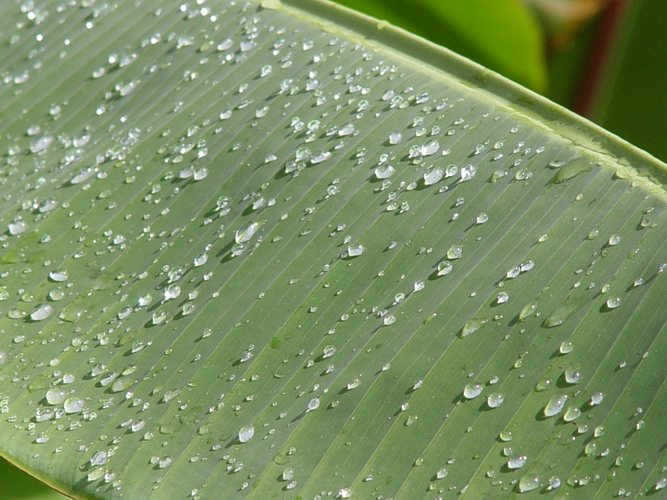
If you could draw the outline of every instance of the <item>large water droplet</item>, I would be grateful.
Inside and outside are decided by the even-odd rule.
[[[576,384],[580,383],[582,378],[580,370],[576,367],[567,367],[564,372],[564,377],[566,382],[570,384]]]
[[[507,462],[507,467],[512,470],[522,468],[525,464],[528,458],[524,455],[520,455],[515,457],[511,457]]]
[[[477,397],[481,394],[483,390],[483,386],[478,383],[472,383],[468,384],[464,387],[463,394],[466,399],[473,399]]]
[[[241,427],[238,433],[238,438],[239,442],[244,443],[248,442],[249,441],[253,438],[255,430],[253,426],[244,426],[242,427]]]
[[[487,398],[487,404],[489,408],[496,408],[500,406],[504,401],[504,395],[500,393],[491,393]]]
[[[424,185],[428,186],[432,185],[440,181],[444,176],[444,172],[439,168],[435,168],[423,174]]]
[[[556,395],[550,398],[543,410],[544,416],[548,418],[559,414],[563,409],[566,402],[568,398],[567,395],[560,394],[562,395]]]
[[[235,232],[235,241],[238,245],[246,242],[250,240],[254,235],[261,225],[257,222],[253,222]]]
[[[45,319],[49,317],[53,312],[53,307],[48,304],[41,304],[34,309],[30,314],[30,319],[33,321],[40,321]]]
[[[519,491],[523,493],[526,492],[532,491],[540,487],[540,481],[538,476],[532,475],[524,475],[519,481],[519,486],[518,484]]]
[[[46,396],[46,401],[51,405],[57,405],[62,404],[65,400],[67,396],[67,390],[60,388],[52,388],[47,391]]]

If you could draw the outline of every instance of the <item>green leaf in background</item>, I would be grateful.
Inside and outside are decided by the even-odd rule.
[[[519,0],[475,0],[457,1],[435,0],[336,0],[340,3],[401,27],[461,54],[537,91],[545,92],[547,83],[543,36],[539,25],[530,9]]]
[[[664,63],[667,37],[663,21],[667,15],[667,2],[634,1],[628,3],[627,12],[605,68],[595,93],[590,115],[597,123],[624,137],[662,159],[667,159],[667,143],[664,132],[665,114],[667,107],[667,94],[664,89],[667,84],[667,67]]]
[[[0,454],[74,497],[123,498],[437,497],[457,494],[478,498],[554,492],[585,498],[659,493],[666,485],[667,321],[665,165],[595,126],[475,64],[402,31],[323,1],[264,2],[223,0],[177,5],[152,2],[10,4],[0,20],[0,120]]]
[[[64,497],[44,484],[0,458],[0,493],[0,498],[4,498],[18,500],[62,500]]]

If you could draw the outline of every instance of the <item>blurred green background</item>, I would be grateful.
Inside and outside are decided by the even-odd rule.
[[[667,141],[664,136],[665,116],[667,112],[667,0],[337,0],[342,4],[384,20],[445,46],[510,78],[587,117],[661,159],[667,161]],[[64,498],[0,458],[0,499],[47,500]]]

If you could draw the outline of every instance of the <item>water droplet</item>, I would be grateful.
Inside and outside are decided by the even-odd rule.
[[[83,409],[84,405],[84,400],[77,398],[67,398],[64,402],[64,408],[66,413],[70,414],[79,412]]]
[[[399,132],[393,132],[389,134],[389,139],[388,137],[389,142],[391,145],[395,145],[401,142],[402,138],[402,134]]]
[[[257,222],[253,222],[235,232],[235,241],[238,245],[249,241],[254,235],[259,228],[261,224]]]
[[[17,235],[22,233],[26,231],[28,226],[25,222],[21,220],[18,220],[8,224],[8,230],[10,235]]]
[[[129,388],[134,382],[133,378],[126,376],[116,378],[113,382],[111,386],[111,391],[115,393],[123,391]]]
[[[451,262],[448,260],[444,260],[437,264],[437,275],[439,276],[443,276],[448,274],[453,270],[453,266]]]
[[[497,296],[496,300],[496,304],[500,305],[505,303],[509,301],[509,295],[507,292],[501,291]]]
[[[574,304],[563,304],[554,311],[551,315],[547,317],[543,323],[544,328],[552,328],[557,327],[563,325],[568,318],[578,309]]]
[[[180,295],[181,291],[181,287],[180,286],[175,284],[170,284],[172,285],[167,286],[164,291],[164,299],[167,300],[171,300],[176,298]]]
[[[621,302],[621,298],[617,296],[613,297],[611,297],[607,300],[605,304],[608,309],[614,309],[620,306]]]
[[[320,399],[318,398],[312,398],[308,403],[307,407],[307,411],[313,411],[320,407]]]
[[[68,280],[69,276],[68,272],[64,270],[54,270],[49,273],[49,279],[54,282],[63,282]]]
[[[487,404],[489,408],[496,408],[500,406],[504,401],[504,395],[500,393],[491,393],[487,398]]]
[[[486,322],[486,320],[476,319],[469,319],[464,325],[461,332],[461,336],[464,337],[468,336],[478,331]]]
[[[485,212],[481,212],[481,213],[477,215],[475,222],[479,225],[483,224],[487,222],[489,218],[487,213]]]
[[[581,414],[581,410],[578,408],[574,406],[569,406],[566,410],[564,415],[563,416],[563,420],[567,422],[570,422],[576,420]]]
[[[585,158],[575,158],[560,168],[551,181],[555,184],[558,184],[564,182],[592,169],[591,161]]]
[[[255,430],[253,426],[245,426],[241,427],[238,433],[238,439],[240,443],[245,443],[249,441],[253,438]]]
[[[523,274],[523,272],[527,272],[533,269],[535,265],[534,261],[532,260],[526,260],[520,264],[520,270]]]
[[[526,304],[521,310],[519,314],[519,321],[524,321],[530,317],[534,315],[537,310],[538,304],[533,302],[533,303]]]
[[[503,442],[508,442],[512,440],[513,438],[513,434],[511,431],[503,430],[505,431],[501,431],[499,435],[499,439]]]
[[[447,469],[443,467],[436,472],[436,477],[438,480],[443,479],[446,477],[447,477],[448,473]]]
[[[595,392],[591,397],[589,404],[592,406],[596,406],[602,403],[604,399],[604,394],[601,392]]]
[[[440,146],[438,142],[434,140],[428,142],[424,144],[420,147],[419,152],[423,157],[433,155],[439,150]]]
[[[560,395],[556,395],[550,398],[543,410],[544,416],[548,418],[559,414],[564,408],[564,406],[568,398],[567,395],[562,394]]]
[[[524,455],[520,455],[515,457],[511,457],[507,462],[507,467],[512,470],[518,469],[523,467],[527,461],[527,457]]]
[[[612,234],[614,235],[611,235],[608,241],[608,245],[611,246],[616,246],[621,240],[621,236],[616,234]]]
[[[394,167],[390,165],[381,165],[375,168],[374,173],[377,179],[382,180],[387,179],[394,175],[395,171]]]
[[[547,490],[551,491],[552,490],[559,488],[561,485],[561,481],[559,478],[554,476],[549,478],[548,483]]]
[[[569,353],[573,351],[574,347],[572,342],[570,341],[564,341],[560,344],[559,348],[559,352],[564,355]]]
[[[521,493],[532,491],[540,487],[540,481],[538,476],[532,475],[526,475],[520,478],[518,488]]]
[[[506,276],[508,279],[512,279],[517,277],[521,273],[521,269],[520,266],[514,266],[506,272]]]
[[[447,259],[451,260],[455,260],[461,258],[462,256],[463,249],[461,245],[452,245],[448,250],[446,254]]]
[[[473,399],[477,397],[481,394],[483,390],[483,386],[478,383],[470,383],[472,384],[467,384],[464,388],[463,392],[463,396],[467,399]]]
[[[385,314],[383,318],[383,323],[385,326],[389,326],[395,323],[396,322],[396,318],[395,315],[391,314]]]
[[[351,258],[359,256],[363,254],[365,250],[364,246],[360,244],[356,244],[358,245],[349,245],[347,249],[347,256]]]
[[[360,379],[356,378],[351,381],[347,383],[346,388],[349,391],[354,389],[360,386],[362,384],[361,383]]]
[[[137,303],[140,307],[145,307],[151,304],[152,302],[152,296],[150,293],[146,293],[138,298]]]
[[[331,357],[336,353],[336,349],[335,346],[331,345],[326,345],[323,350],[322,359],[326,359]]]
[[[48,304],[41,304],[34,309],[30,314],[30,319],[33,321],[40,321],[45,319],[49,317],[53,312],[53,307]]]
[[[460,173],[460,181],[463,182],[471,180],[475,175],[476,173],[476,168],[472,165],[468,165],[466,166],[461,168]]]
[[[90,460],[91,467],[92,466],[101,466],[106,464],[107,462],[107,452],[103,451],[99,451],[95,453],[94,453]]]
[[[341,488],[338,492],[338,498],[345,499],[351,498],[352,494],[351,488],[347,487],[345,488]]]
[[[574,367],[567,367],[564,372],[565,381],[569,384],[576,384],[580,383],[582,378],[581,373],[578,368]]]
[[[164,311],[157,311],[152,314],[151,320],[154,325],[158,325],[162,323],[166,320],[168,314]]]
[[[429,186],[435,184],[441,180],[444,176],[443,171],[439,168],[435,168],[423,174],[424,185]]]
[[[48,404],[53,405],[58,405],[63,403],[67,397],[67,390],[60,388],[52,388],[47,391],[46,396],[46,400]]]
[[[290,467],[288,467],[284,469],[282,473],[282,477],[283,481],[292,481],[294,477],[294,469]]]

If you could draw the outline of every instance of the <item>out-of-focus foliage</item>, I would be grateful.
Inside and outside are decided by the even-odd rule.
[[[540,24],[531,9],[517,0],[476,0],[454,1],[432,0],[337,0],[342,4],[389,22],[459,53],[537,91],[545,91],[547,86],[543,36]]]

